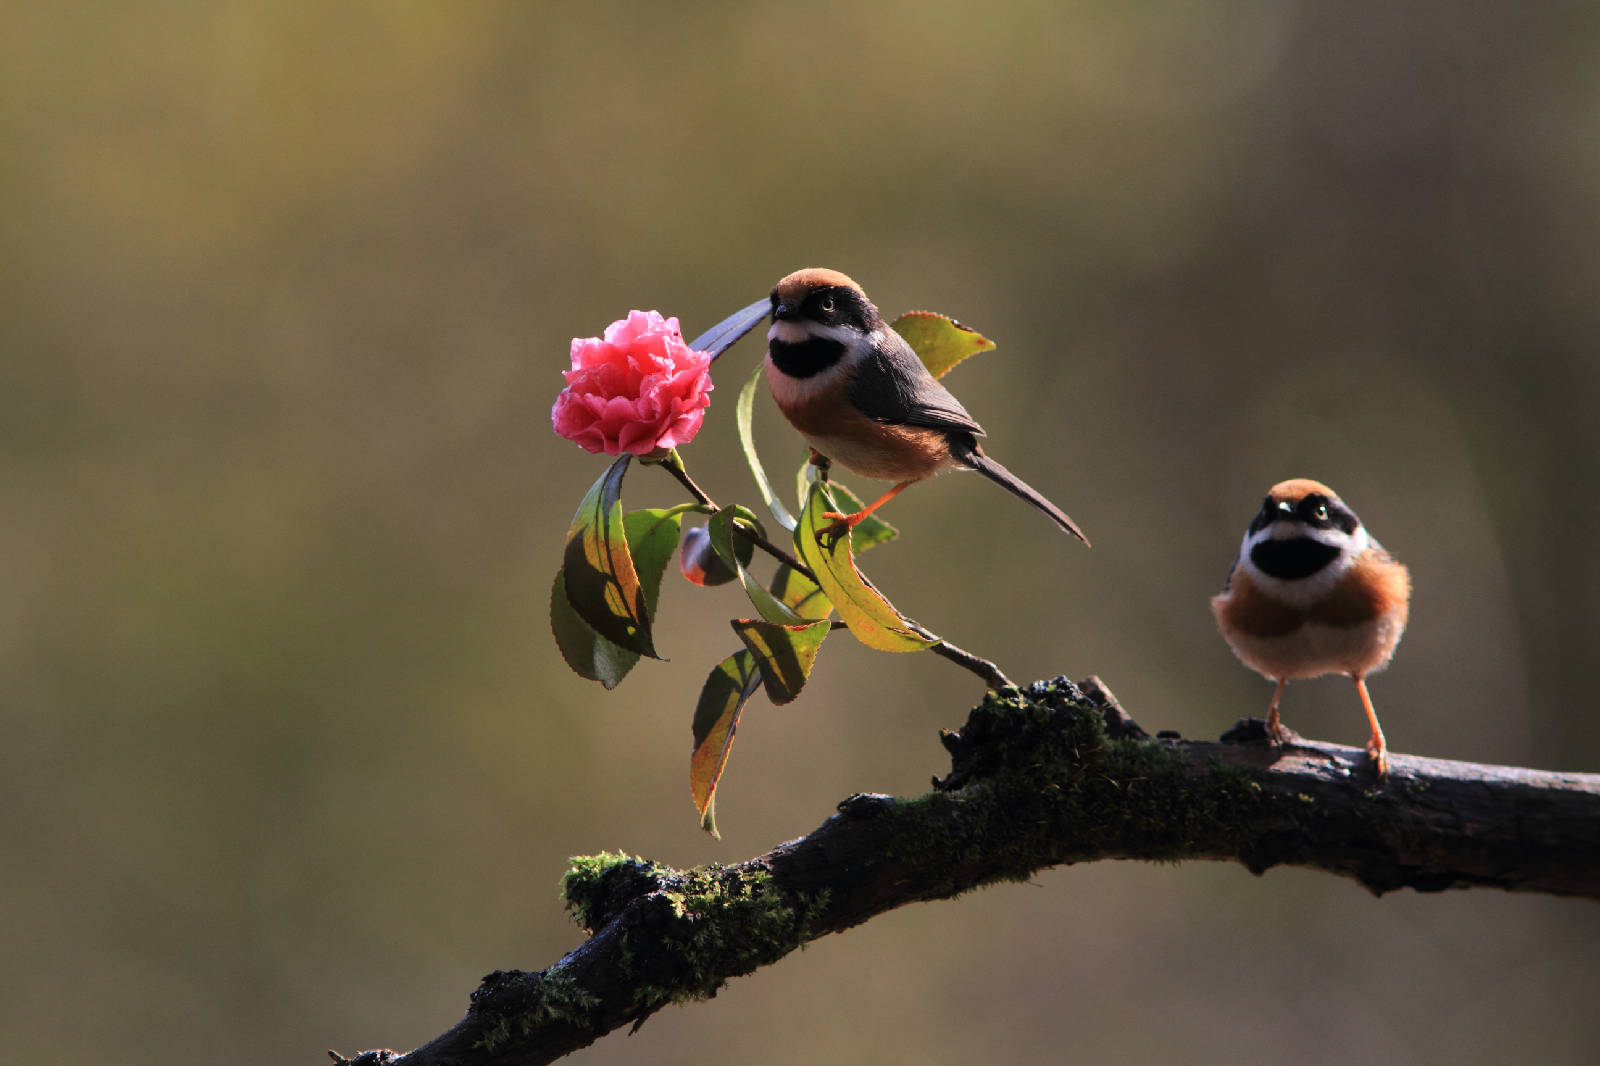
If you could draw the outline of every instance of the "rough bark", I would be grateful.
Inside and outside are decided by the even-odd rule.
[[[460,1024],[412,1052],[364,1051],[355,1061],[366,1063],[543,1063],[561,1057],[626,1024],[639,1025],[667,1002],[713,996],[726,980],[775,961],[801,945],[912,901],[946,898],[994,881],[1023,879],[1048,866],[1105,859],[1236,860],[1258,874],[1275,865],[1304,866],[1354,878],[1374,892],[1486,887],[1600,899],[1600,775],[1558,773],[1393,755],[1387,780],[1377,780],[1363,750],[1300,740],[1270,747],[1260,720],[1248,719],[1214,743],[1146,735],[1094,678],[1080,687],[1062,678],[988,696],[958,733],[945,733],[953,770],[921,798],[853,795],[813,833],[735,866],[678,870],[623,855],[576,858],[564,881],[568,905],[590,939],[542,972],[498,971],[485,978]]]

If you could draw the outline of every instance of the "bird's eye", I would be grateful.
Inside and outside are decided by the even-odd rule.
[[[833,296],[825,296],[820,303],[820,308],[824,313],[831,314],[836,310],[836,304]]]
[[[1329,519],[1329,511],[1326,504],[1318,504],[1314,509],[1313,514],[1314,518],[1320,521]]]

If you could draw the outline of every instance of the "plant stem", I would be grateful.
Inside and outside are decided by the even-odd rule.
[[[804,564],[782,549],[773,544],[757,531],[737,522],[732,523],[734,532],[782,563],[801,573],[816,584],[816,575]],[[715,511],[721,508],[697,485],[687,472],[674,451],[657,464],[667,471],[694,496],[699,503]]]
[[[988,688],[995,690],[1015,686],[994,663],[964,650],[931,632],[913,620],[906,619],[909,628],[925,639],[938,639],[937,643],[928,650],[968,670],[983,679]]]
[[[924,639],[937,641],[929,650],[975,674],[992,690],[1015,686],[994,663],[964,650],[930,631],[907,617],[907,626]],[[779,561],[802,574],[820,587],[815,574],[809,567],[769,541],[758,532],[734,521],[733,528],[735,532]],[[656,463],[673,476],[702,505],[715,511],[720,509],[707,493],[696,484],[683,465],[680,457],[673,451]],[[817,464],[824,480],[828,471],[826,457],[817,456],[813,449],[813,462]]]

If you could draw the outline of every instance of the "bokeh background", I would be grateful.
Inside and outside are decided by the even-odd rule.
[[[924,3],[15,5],[0,20],[0,1058],[54,1063],[318,1061],[325,1048],[412,1047],[457,1021],[479,976],[496,967],[542,968],[580,941],[556,898],[567,855],[617,848],[678,865],[741,859],[811,829],[853,790],[918,794],[948,763],[936,741],[981,695],[971,677],[932,656],[884,657],[836,637],[798,704],[749,708],[719,801],[724,841],[701,834],[686,789],[690,712],[704,673],[733,647],[734,592],[697,592],[669,574],[659,663],[608,694],[565,671],[546,625],[548,588],[572,509],[605,464],[549,433],[568,343],[638,306],[678,315],[691,336],[801,265],[834,265],[860,279],[887,314],[926,307],[957,315],[1001,344],[948,379],[991,435],[991,451],[1073,513],[1096,542],[1087,552],[980,478],[947,477],[892,504],[904,538],[870,556],[868,572],[909,613],[1024,679],[1101,674],[1143,725],[1209,737],[1265,707],[1270,687],[1233,661],[1206,607],[1265,488],[1288,475],[1328,480],[1415,572],[1414,627],[1373,692],[1396,751],[1571,770],[1600,770],[1592,665],[1600,606],[1600,11],[1588,5]],[[1593,904],[1481,892],[1374,899],[1356,884],[1305,871],[1104,863],[894,913],[580,1053],[582,1062],[1580,1062],[1600,1057],[1600,926]],[[761,347],[747,340],[720,362],[714,406],[686,461],[719,500],[756,500],[732,430],[732,400]],[[1360,744],[1366,727],[1346,682],[1292,686],[1286,721],[1309,736]],[[757,426],[770,466],[787,472],[805,452],[763,396]],[[683,496],[662,474],[634,470],[627,502],[670,505]]]

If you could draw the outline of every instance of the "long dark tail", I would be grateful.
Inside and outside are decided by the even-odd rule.
[[[952,434],[950,445],[952,454],[960,463],[984,475],[1043,512],[1065,531],[1089,546],[1090,542],[1073,520],[1037,491],[1013,474],[1001,464],[983,453],[976,440],[968,436]]]

